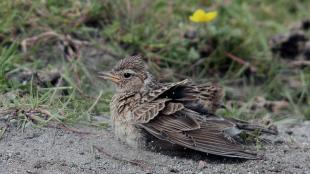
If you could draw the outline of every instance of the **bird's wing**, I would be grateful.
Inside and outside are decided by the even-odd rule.
[[[185,80],[179,82],[162,84],[159,88],[152,90],[142,97],[140,106],[135,107],[132,111],[132,118],[134,123],[146,123],[153,119],[154,117],[158,115],[159,112],[165,108],[165,112],[170,113],[177,109],[179,109],[184,106],[181,104],[173,104],[171,103],[167,105],[164,104],[172,98],[167,95],[165,95],[166,92],[170,94],[169,90],[176,87],[184,85],[189,83],[189,80],[185,79]]]
[[[221,101],[220,101],[223,95],[223,91],[221,87],[216,84],[212,83],[207,83],[207,84],[195,86],[196,85],[191,85],[192,90],[197,91],[199,94],[199,98],[203,104],[205,108],[207,108],[209,112],[210,113],[214,113],[221,105]]]
[[[175,83],[163,84],[160,88],[153,90],[147,94],[141,104],[132,111],[132,116],[135,124],[143,128],[151,134],[160,139],[192,149],[208,153],[213,154],[231,157],[237,157],[251,159],[255,159],[257,158],[255,153],[244,149],[241,144],[234,140],[234,135],[239,135],[240,131],[233,122],[211,114],[209,114],[209,108],[206,108],[204,101],[211,101],[218,96],[219,90],[215,86],[209,85],[195,86],[186,80]]]
[[[235,157],[251,159],[257,159],[256,153],[246,150],[229,135],[235,128],[238,132],[238,129],[234,127],[233,123],[222,118],[216,117],[203,117],[198,113],[187,108],[177,109],[173,112],[169,109],[165,110],[165,106],[154,118],[148,122],[136,123],[143,128],[148,132],[157,138],[195,150],[200,151],[207,153],[231,157]],[[164,105],[167,106],[171,105],[169,101]]]
[[[169,83],[161,84],[159,88],[155,89],[154,89],[149,92],[142,98],[142,102],[150,102],[155,100],[161,96],[163,98],[169,98],[164,94],[166,93],[173,88],[180,86],[183,86],[190,83],[188,79],[185,79],[185,80],[178,82],[173,83]]]
[[[220,104],[220,100],[223,94],[222,89],[217,85],[212,83],[208,83],[203,85],[196,85],[192,83],[188,80],[184,80],[179,82],[174,83],[170,83],[160,84],[159,88],[152,90],[148,93],[142,98],[142,103],[147,102],[153,101],[159,98],[169,98],[183,103],[186,107],[191,109],[197,112],[203,113],[213,113],[219,108]]]
[[[215,113],[215,112],[221,105],[220,99],[222,98],[223,93],[222,88],[220,88],[217,84],[209,83],[201,85],[196,85],[191,83],[175,89],[174,89],[179,96],[177,96],[176,100],[181,101],[189,108],[196,111],[196,112],[205,113]]]
[[[147,123],[151,120],[155,118],[159,113],[159,112],[165,108],[165,104],[169,99],[165,98],[167,99],[160,99],[139,105],[139,106],[132,110],[132,121],[135,123]]]

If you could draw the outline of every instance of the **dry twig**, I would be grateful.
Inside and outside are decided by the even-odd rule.
[[[6,124],[4,127],[0,128],[0,140],[1,140],[8,127]]]
[[[256,73],[257,72],[257,68],[256,67],[252,65],[248,62],[239,57],[236,56],[231,53],[227,52],[225,52],[225,55],[232,60],[240,64],[249,68],[252,73]]]
[[[47,125],[50,127],[62,129],[66,131],[75,133],[85,135],[93,134],[92,132],[84,131],[79,130],[71,127],[69,127],[62,123],[55,125]]]
[[[20,113],[24,114],[28,120],[32,122],[34,124],[43,123],[41,122],[46,121],[45,126],[55,128],[63,129],[63,130],[79,134],[93,134],[92,132],[84,131],[79,130],[68,126],[61,122],[53,120],[51,120],[47,121],[50,117],[51,118],[55,117],[48,111],[42,108],[30,109],[24,110],[26,109],[11,108],[10,109],[4,110],[0,110],[0,113],[10,114],[14,117],[15,117]]]
[[[297,67],[306,66],[310,66],[310,61],[306,60],[298,60],[290,62],[290,67],[294,67],[292,68]]]
[[[64,47],[63,49],[66,59],[71,60],[75,57],[79,58],[80,56],[80,47],[84,45],[91,45],[90,43],[86,41],[82,41],[75,39],[73,39],[70,35],[66,34],[67,35],[60,34],[53,31],[48,31],[32,37],[22,40],[21,44],[23,52],[27,52],[28,47],[30,47],[38,43],[39,42],[46,42],[46,41],[51,39],[54,38],[61,41]]]

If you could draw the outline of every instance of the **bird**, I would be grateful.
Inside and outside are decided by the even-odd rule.
[[[147,149],[153,147],[161,149],[167,149],[182,148],[225,157],[248,159],[259,159],[256,151],[246,147],[241,135],[258,129],[262,132],[276,134],[276,131],[267,129],[257,125],[252,125],[245,121],[217,116],[215,113],[220,106],[220,101],[223,94],[223,90],[219,85],[212,83],[197,85],[188,79],[176,82],[165,83],[157,81],[147,69],[144,60],[139,56],[128,56],[121,60],[109,71],[98,72],[98,77],[107,80],[111,81],[115,84],[116,89],[110,103],[111,121],[114,133],[117,138],[133,148]]]

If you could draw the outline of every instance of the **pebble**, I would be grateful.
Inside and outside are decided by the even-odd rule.
[[[200,170],[205,168],[206,166],[207,168],[207,162],[205,161],[200,160],[198,163],[198,169]]]

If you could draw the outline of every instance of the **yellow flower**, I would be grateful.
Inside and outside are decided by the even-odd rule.
[[[200,9],[199,9],[195,11],[193,15],[189,17],[190,20],[194,22],[200,23],[204,23],[209,22],[213,20],[217,17],[218,14],[217,11],[205,12],[204,10]]]

